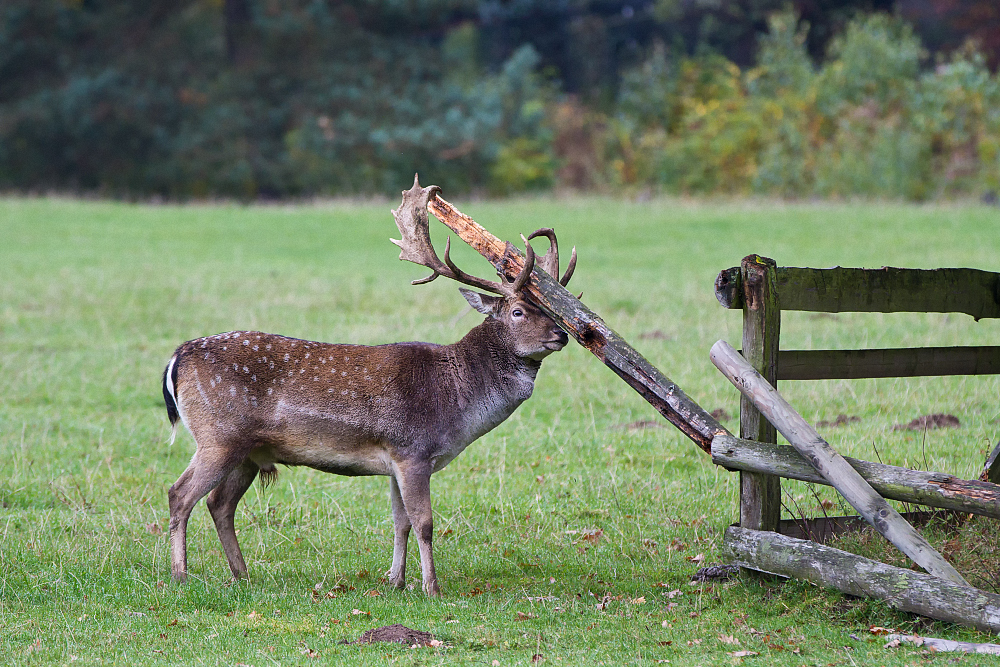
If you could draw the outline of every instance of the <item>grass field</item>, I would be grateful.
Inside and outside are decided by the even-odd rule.
[[[389,202],[247,207],[232,205],[153,206],[51,199],[0,199],[0,424],[0,661],[4,664],[469,664],[486,665],[655,664],[902,665],[953,660],[911,648],[886,649],[869,625],[969,641],[990,641],[988,636],[796,582],[739,580],[694,586],[687,583],[700,564],[721,561],[721,533],[737,514],[737,481],[673,428],[626,429],[631,422],[660,419],[647,404],[576,343],[545,361],[531,401],[433,478],[436,562],[445,597],[426,600],[419,587],[414,541],[408,571],[416,590],[397,592],[382,580],[393,549],[386,479],[337,477],[305,469],[283,469],[276,485],[249,491],[236,519],[252,580],[233,585],[205,505],[195,508],[189,533],[190,583],[178,587],[169,578],[166,493],[194,451],[186,431],[171,446],[159,378],[173,349],[183,340],[234,329],[257,329],[317,340],[374,344],[402,340],[452,342],[479,320],[446,280],[410,287],[425,270],[398,261]],[[983,206],[656,200],[642,203],[589,198],[469,202],[454,203],[504,239],[552,225],[566,247],[576,244],[581,259],[572,286],[594,310],[706,409],[738,414],[738,394],[708,361],[708,348],[720,337],[739,344],[741,316],[718,307],[711,288],[716,273],[755,251],[788,266],[964,266],[1000,271],[1000,210]],[[824,432],[842,454],[975,478],[1000,427],[995,377],[785,383],[783,394],[811,422],[850,415],[862,420]],[[814,315],[786,312],[782,324],[783,348],[997,344],[1000,322],[945,315]],[[931,535],[966,544],[963,571],[988,589],[1000,563],[991,522],[973,521],[961,535]],[[342,645],[367,629],[396,623],[434,633],[443,646]],[[786,504],[817,515],[831,491],[786,483]],[[892,427],[937,411],[955,414],[962,427],[918,433]],[[489,276],[486,263],[462,246],[453,253],[461,267]],[[904,563],[875,539],[855,539],[855,547]]]

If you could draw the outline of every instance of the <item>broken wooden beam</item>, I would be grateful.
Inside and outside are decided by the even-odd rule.
[[[711,349],[710,358],[716,366],[757,408],[816,470],[881,534],[915,562],[933,575],[957,584],[967,585],[961,575],[870,486],[867,481],[808,424],[777,391],[729,344],[720,339]]]
[[[641,355],[595,313],[583,304],[544,270],[536,267],[524,289],[526,297],[548,314],[571,336],[596,356],[644,398],[670,422],[705,451],[709,453],[712,439],[719,433],[729,433],[721,424]],[[499,274],[511,280],[524,267],[524,256],[512,245],[499,239],[438,195],[427,204],[429,211],[492,264]]]
[[[927,472],[844,457],[848,464],[853,468],[884,498],[966,513],[971,513],[1000,519],[1000,486],[985,481],[965,480],[941,472]],[[812,483],[831,485],[795,448],[785,445],[767,444],[720,434],[712,442],[713,462],[728,469],[761,473]]]
[[[850,595],[880,599],[896,609],[936,619],[960,624],[991,632],[1000,632],[1000,596],[912,570],[892,566],[827,546],[774,533],[728,527],[724,537],[724,547],[741,567],[784,577],[801,579],[820,585],[834,588]]]
[[[966,268],[945,268],[929,270],[883,267],[879,269],[842,268],[817,269],[794,267],[777,267],[777,286],[781,309],[820,312],[951,312],[968,314],[976,318],[1000,318],[1000,273]],[[743,308],[739,266],[721,271],[716,280],[716,297],[725,308]]]

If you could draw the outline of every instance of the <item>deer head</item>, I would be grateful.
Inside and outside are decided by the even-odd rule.
[[[577,259],[575,246],[565,273],[559,279],[559,257],[557,237],[551,228],[538,229],[526,238],[522,236],[525,246],[525,266],[513,280],[508,280],[498,272],[500,281],[492,281],[465,273],[450,259],[450,236],[446,242],[443,263],[437,255],[430,240],[427,203],[441,191],[437,186],[421,188],[416,176],[413,187],[404,193],[401,206],[392,212],[403,239],[389,239],[401,249],[400,258],[432,269],[432,273],[424,278],[412,281],[414,285],[430,282],[442,275],[458,282],[497,295],[492,296],[461,288],[460,291],[474,309],[502,323],[510,339],[506,341],[517,356],[539,360],[567,345],[568,337],[555,323],[536,306],[524,298],[523,289],[530,279],[535,264],[566,286],[573,274]],[[549,248],[543,256],[537,257],[530,243],[536,236],[549,239]],[[515,249],[508,243],[507,253],[516,253]]]

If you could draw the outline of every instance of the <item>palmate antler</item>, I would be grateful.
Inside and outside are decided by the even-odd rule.
[[[420,187],[418,179],[415,175],[413,188],[403,192],[403,199],[399,208],[392,211],[397,226],[402,236],[401,240],[389,239],[401,248],[400,259],[431,268],[432,274],[424,278],[412,281],[412,284],[422,284],[443,276],[469,286],[499,295],[513,296],[521,290],[529,278],[536,262],[536,257],[533,249],[528,241],[538,236],[544,236],[550,240],[550,249],[537,261],[540,267],[554,277],[558,278],[558,248],[555,234],[551,228],[538,229],[525,240],[526,256],[524,268],[513,281],[508,282],[501,277],[501,281],[492,281],[467,274],[458,268],[450,258],[450,236],[447,240],[443,262],[438,258],[430,240],[427,204],[442,190],[437,186]],[[568,268],[560,282],[564,287],[572,275],[576,261],[575,247]]]

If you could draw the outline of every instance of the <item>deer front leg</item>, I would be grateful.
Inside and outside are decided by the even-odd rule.
[[[394,529],[394,543],[392,563],[391,567],[387,574],[391,585],[402,590],[405,586],[405,572],[408,536],[411,528],[411,523],[406,511],[399,487],[395,477],[390,474],[390,498]]]
[[[420,555],[423,592],[431,596],[441,596],[434,567],[432,549],[433,525],[430,494],[430,477],[432,469],[425,463],[411,465],[397,464],[395,472],[395,478],[409,523],[415,528],[416,532]],[[397,532],[397,545],[400,534]]]

